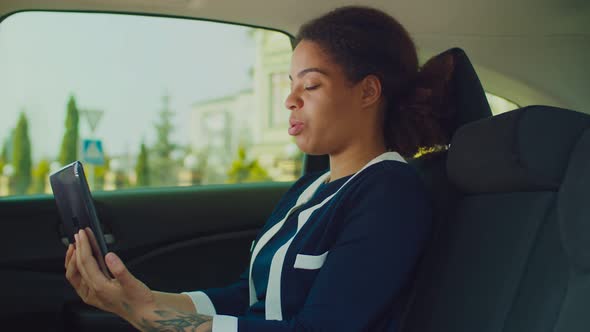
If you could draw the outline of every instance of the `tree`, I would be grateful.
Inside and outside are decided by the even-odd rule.
[[[149,186],[150,182],[149,177],[148,154],[147,149],[144,143],[142,141],[140,148],[140,152],[138,156],[135,170],[136,172],[137,180],[136,182],[137,186]]]
[[[15,128],[11,129],[10,134],[6,138],[3,143],[2,151],[0,155],[0,159],[6,164],[11,162],[12,154],[13,142],[14,140]]]
[[[9,136],[5,139],[2,146],[2,150],[0,153],[0,178],[3,174],[5,165],[9,164],[11,160],[12,141],[14,136],[14,129],[12,129]],[[7,190],[11,190],[10,189],[11,186],[9,184]]]
[[[21,194],[25,194],[31,183],[32,168],[31,145],[28,130],[28,122],[25,113],[21,112],[14,134],[13,147],[12,163],[14,167],[14,193],[18,195]]]
[[[162,99],[163,103],[163,107],[159,114],[159,121],[155,125],[157,137],[156,142],[151,150],[153,152],[152,156],[150,180],[156,185],[175,185],[177,179],[176,174],[177,162],[173,160],[172,153],[177,146],[171,142],[170,136],[174,128],[171,119],[174,114],[170,109],[169,104],[170,97],[165,95]]]
[[[270,178],[267,173],[259,164],[257,160],[247,161],[246,150],[243,146],[239,146],[237,159],[232,162],[232,165],[228,171],[228,177],[227,182],[230,183],[255,182],[267,181],[271,179]]]
[[[65,130],[59,154],[58,160],[61,165],[65,165],[77,160],[78,152],[79,128],[79,113],[74,96],[70,96],[67,106],[67,110],[65,124]]]
[[[2,175],[3,168],[5,164],[9,162],[9,149],[8,145],[9,143],[9,139],[7,138],[4,142],[2,146],[2,149],[0,153],[0,175]]]
[[[9,156],[9,148],[10,140],[8,137],[4,142],[2,146],[2,150],[0,154],[0,160],[2,160],[4,162],[8,162]]]
[[[33,183],[29,191],[33,194],[36,193],[45,193],[45,187],[48,175],[50,171],[50,163],[47,159],[42,159],[37,165],[37,167],[33,171]]]

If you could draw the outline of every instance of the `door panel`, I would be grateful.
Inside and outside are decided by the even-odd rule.
[[[109,248],[120,255],[132,273],[154,290],[178,292],[225,285],[237,279],[240,273],[247,267],[250,245],[283,193],[290,187],[291,183],[269,183],[135,190],[127,190],[116,192],[99,192],[94,195],[97,211],[106,233],[112,234],[114,241]],[[128,325],[111,315],[97,311],[83,304],[65,279],[63,263],[65,251],[56,207],[51,195],[0,199],[4,232],[0,233],[0,291],[2,295],[0,319],[5,322],[18,324],[28,330],[41,329],[45,331],[79,331],[127,329]]]

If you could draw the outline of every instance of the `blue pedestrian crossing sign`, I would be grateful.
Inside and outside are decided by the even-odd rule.
[[[88,139],[84,139],[82,143],[82,159],[85,163],[99,166],[104,164],[104,153],[101,140]]]

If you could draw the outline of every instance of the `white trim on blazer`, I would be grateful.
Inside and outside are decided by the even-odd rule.
[[[392,160],[406,162],[400,154],[396,152],[386,152],[375,158],[368,163],[359,171],[347,180],[336,192],[325,199],[320,203],[301,212],[298,217],[298,222],[297,231],[290,240],[277,250],[271,262],[269,278],[267,288],[265,304],[265,316],[266,320],[283,320],[280,288],[282,268],[288,248],[295,237],[314,211],[324,205],[355,177],[368,167],[381,161]],[[257,303],[256,292],[252,278],[252,272],[253,264],[259,252],[281,228],[290,214],[304,204],[309,201],[318,188],[329,176],[331,172],[327,172],[314,181],[299,197],[294,207],[291,208],[282,220],[270,228],[267,232],[263,234],[255,245],[251,256],[249,274],[249,285],[250,305]],[[299,258],[298,254],[298,259],[303,266],[312,263],[301,263],[307,258]],[[325,253],[322,261],[318,268],[322,266],[328,253]],[[318,265],[318,261],[312,264]]]

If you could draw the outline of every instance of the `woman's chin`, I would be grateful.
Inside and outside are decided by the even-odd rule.
[[[300,140],[298,136],[295,141],[296,144],[299,149],[300,150],[304,153],[308,155],[324,155],[328,153],[323,149],[307,141],[301,140]]]
[[[310,148],[307,143],[306,141],[302,140],[300,136],[296,136],[295,139],[296,146],[297,146],[299,150],[306,154],[310,155],[311,153]]]

